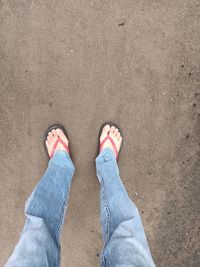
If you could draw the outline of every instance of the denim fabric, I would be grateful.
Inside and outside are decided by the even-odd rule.
[[[54,157],[50,160],[47,170],[42,178],[27,201],[25,206],[26,220],[24,228],[21,234],[20,239],[5,267],[56,267],[60,266],[60,239],[61,229],[64,219],[72,177],[74,173],[74,166],[68,154],[64,151],[60,151],[55,153]],[[155,266],[152,259],[148,246],[140,217],[137,208],[130,199],[119,177],[119,172],[114,153],[108,148],[102,150],[96,161],[97,176],[101,185],[100,194],[101,213],[100,216],[102,227],[104,246],[101,259],[101,266],[128,266],[147,267]]]
[[[118,166],[113,152],[109,148],[105,148],[96,159],[97,176],[101,185],[100,192],[100,215],[104,244],[101,260],[101,266],[114,267],[123,266],[151,267],[155,266],[150,253],[140,216],[137,208],[128,195],[120,179]]]
[[[61,228],[64,218],[71,181],[74,173],[74,166],[68,154],[63,151],[58,151],[49,162],[46,172],[37,185],[26,203],[25,209],[26,217],[27,217],[24,228],[21,234],[20,239],[12,255],[5,266],[10,267],[56,267],[60,265],[60,243],[59,243]]]

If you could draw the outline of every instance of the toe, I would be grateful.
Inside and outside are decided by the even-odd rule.
[[[56,130],[52,130],[53,139],[56,140],[58,136]]]
[[[114,125],[113,127],[112,125],[110,131],[112,133],[114,133],[115,129]]]
[[[53,140],[53,136],[52,132],[49,132],[48,134],[49,140]]]
[[[108,124],[104,126],[103,131],[107,133],[108,133],[108,132],[110,129],[110,124],[109,126]]]
[[[109,135],[113,138],[115,137],[114,131],[115,133],[115,127],[113,125],[110,129],[110,131]]]
[[[105,125],[103,129],[100,137],[100,141],[102,141],[108,134],[110,130],[110,126],[108,124],[106,125]]]
[[[49,145],[49,141],[47,139],[45,142],[47,149]]]
[[[68,146],[68,142],[69,142],[67,138],[61,129],[56,129],[56,133],[58,137],[59,136]]]
[[[117,136],[119,131],[116,127],[114,131],[115,136]]]
[[[62,130],[58,128],[57,127],[56,132],[59,137],[61,137],[65,136]]]

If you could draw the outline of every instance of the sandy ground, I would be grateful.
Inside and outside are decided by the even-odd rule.
[[[71,266],[98,266],[100,252],[102,245],[99,217],[99,185],[95,175],[94,159],[96,154],[98,129],[105,120],[112,120],[122,127],[124,138],[124,144],[119,163],[121,176],[130,196],[139,208],[152,253],[157,266],[200,267],[200,179],[200,65],[200,4],[198,0],[157,0],[153,1],[117,0],[110,1],[102,0],[32,1],[24,0],[8,1],[0,0],[0,133],[1,139],[0,170],[0,266],[4,265],[18,239],[24,223],[24,203],[46,168],[48,160],[43,145],[43,133],[49,125],[55,122],[62,122],[69,132],[76,169],[70,196],[69,208],[62,235],[62,267]]]

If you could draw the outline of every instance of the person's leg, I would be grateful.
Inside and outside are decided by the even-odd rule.
[[[61,144],[59,144],[52,159],[50,160],[46,172],[37,185],[25,205],[26,220],[24,228],[21,234],[20,239],[13,253],[5,266],[10,267],[56,267],[60,265],[60,237],[61,227],[63,223],[69,192],[71,182],[74,171],[74,166],[68,153],[64,149]],[[56,133],[50,137],[46,143],[49,154],[53,143],[55,143]]]
[[[111,144],[108,139],[105,144],[96,160],[97,175],[101,186],[100,191],[100,213],[104,244],[104,248],[102,254],[102,259],[101,266],[138,266],[142,267],[147,266],[155,266],[153,262],[147,242],[140,216],[137,208],[128,195],[123,185],[119,175],[119,172],[115,154]],[[119,151],[121,144],[120,134],[115,129],[108,127],[104,127],[100,141],[105,138],[105,134],[109,134],[115,143],[118,150]]]

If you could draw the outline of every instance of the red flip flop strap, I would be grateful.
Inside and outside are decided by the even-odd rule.
[[[67,153],[69,153],[69,149],[65,142],[59,137],[58,138],[55,143],[53,147],[51,152],[50,159],[53,157],[55,150],[59,142],[63,145]]]
[[[103,146],[105,142],[109,139],[114,149],[116,156],[117,159],[118,157],[118,151],[115,143],[112,138],[108,135],[107,135],[100,144],[100,151],[101,151]]]
[[[67,153],[70,153],[69,148],[65,142],[60,138],[59,137],[59,142],[63,145]]]

